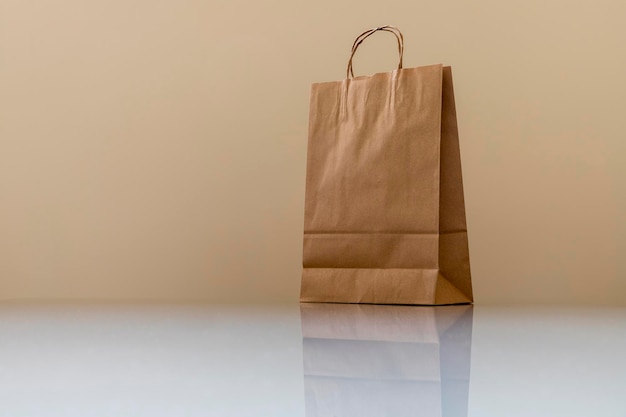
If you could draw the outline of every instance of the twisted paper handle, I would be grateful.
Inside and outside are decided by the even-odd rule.
[[[403,64],[404,41],[403,36],[400,30],[396,27],[388,25],[384,25],[386,26],[382,26],[370,29],[360,34],[355,40],[353,44],[351,53],[347,69],[347,74],[346,78],[354,78],[353,65],[353,59],[357,49],[364,40],[375,33],[379,31],[384,31],[392,33],[396,37],[398,44],[399,60],[398,69],[401,69]]]

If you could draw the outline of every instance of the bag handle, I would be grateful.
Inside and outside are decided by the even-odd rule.
[[[399,60],[398,69],[402,69],[403,62],[404,42],[403,36],[401,32],[396,26],[386,25],[370,29],[360,34],[354,41],[347,69],[346,78],[354,78],[353,67],[353,59],[357,49],[365,39],[379,31],[384,31],[392,33],[396,37],[398,44]]]

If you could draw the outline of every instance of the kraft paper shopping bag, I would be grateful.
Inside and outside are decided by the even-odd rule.
[[[306,183],[303,264],[301,302],[323,302],[434,305],[473,302],[458,133],[451,69],[438,64],[413,68],[401,68],[404,45],[402,34],[393,26],[383,26],[364,32],[354,41],[345,80],[312,84],[311,88]],[[380,31],[392,32],[396,37],[401,61],[395,71],[354,78],[352,63],[356,50],[366,38]]]

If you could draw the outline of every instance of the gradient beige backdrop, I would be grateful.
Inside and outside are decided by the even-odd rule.
[[[319,0],[313,1],[139,0],[0,0],[0,299],[44,298],[197,299],[226,302],[297,300],[300,275],[309,83],[343,78],[352,39],[364,29],[383,24],[399,25],[406,37],[405,67],[441,63],[453,65],[459,118],[472,267],[477,302],[586,303],[626,304],[626,55],[624,51],[626,4],[623,0],[426,1]],[[361,47],[355,61],[355,72],[361,74],[391,70],[397,64],[393,37],[380,33]]]

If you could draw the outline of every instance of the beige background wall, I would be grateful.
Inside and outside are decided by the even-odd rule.
[[[406,38],[405,67],[444,62],[453,66],[458,107],[472,267],[477,302],[588,303],[626,304],[626,53],[626,2],[620,0],[342,1],[94,0],[0,0],[0,298],[83,298],[202,299],[225,302],[297,300],[299,284],[309,83],[343,78],[351,40],[365,28],[392,23],[402,28]],[[357,74],[392,70],[397,61],[391,35],[381,34],[364,45],[354,62]]]

